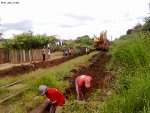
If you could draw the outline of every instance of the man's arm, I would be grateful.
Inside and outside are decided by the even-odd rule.
[[[76,79],[75,82],[76,91],[77,95],[77,100],[80,100],[79,90],[78,85],[78,79]]]

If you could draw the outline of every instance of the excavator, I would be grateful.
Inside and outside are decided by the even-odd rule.
[[[109,45],[110,47],[110,42],[107,38],[107,31],[105,30],[100,33],[100,37],[95,37],[94,40],[94,48],[99,51],[106,51],[107,53],[108,49]]]

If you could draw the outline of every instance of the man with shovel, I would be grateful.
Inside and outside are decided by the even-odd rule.
[[[62,93],[62,92],[54,88],[51,88],[44,85],[40,85],[39,88],[39,92],[42,96],[43,95],[45,94],[49,100],[50,102],[50,109],[49,113],[61,113],[62,106],[65,104],[65,98]],[[51,112],[54,111],[56,112]]]
[[[82,75],[78,76],[75,80],[75,84],[77,95],[77,100],[84,100],[85,98],[85,94],[86,96],[87,91],[90,87],[91,85],[92,77],[85,75]]]

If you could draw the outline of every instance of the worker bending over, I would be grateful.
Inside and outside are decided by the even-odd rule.
[[[88,89],[89,89],[91,85],[92,77],[85,75],[82,75],[78,76],[75,80],[75,84],[77,95],[77,100],[81,100],[85,99],[85,96]]]
[[[55,113],[61,113],[62,106],[65,104],[65,98],[62,93],[62,92],[54,88],[51,88],[44,85],[40,85],[39,88],[39,92],[42,96],[43,95],[45,94],[49,100],[50,102],[50,111],[49,112],[51,113],[52,109],[52,106],[55,110]]]

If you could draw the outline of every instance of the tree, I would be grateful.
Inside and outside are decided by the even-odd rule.
[[[128,29],[126,33],[128,36],[128,34],[132,34],[133,33],[133,29]]]
[[[136,26],[135,25],[133,29],[135,33],[136,32],[137,32],[141,30],[142,26],[139,22]]]
[[[56,36],[55,35],[51,35],[50,38],[50,43],[53,44],[57,44],[55,43],[60,41],[56,38]]]
[[[11,39],[7,40],[5,46],[6,49],[26,49],[24,50],[34,49],[43,48],[43,46],[48,45],[46,44],[50,43],[50,39],[51,37],[44,34],[45,35],[33,35],[33,34],[30,30],[29,32],[16,35],[15,34],[13,39]]]
[[[145,18],[145,23],[142,28],[143,31],[150,31],[150,16]]]
[[[79,37],[74,41],[79,44],[79,43],[83,45],[92,45],[93,44],[93,40],[87,35],[81,37]]]
[[[128,29],[126,33],[128,36],[128,34],[132,34],[133,32],[137,32],[141,31],[142,27],[142,26],[139,22],[137,25],[132,28],[134,29]]]

